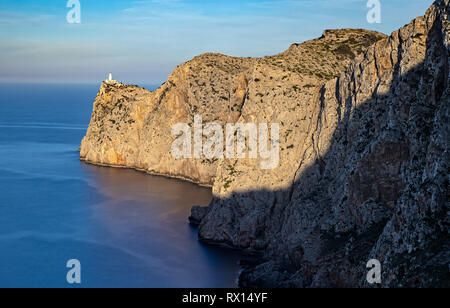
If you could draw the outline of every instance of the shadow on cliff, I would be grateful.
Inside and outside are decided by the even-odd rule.
[[[439,17],[428,34],[425,61],[402,75],[400,65],[404,51],[399,49],[390,89],[385,95],[374,95],[371,99],[354,108],[351,99],[339,103],[345,107],[345,113],[339,115],[339,121],[327,151],[302,173],[289,189],[280,191],[252,191],[234,194],[228,199],[214,199],[208,209],[198,217],[193,217],[193,222],[200,223],[200,239],[209,244],[218,244],[255,251],[264,251],[264,257],[245,269],[240,280],[241,287],[318,286],[354,286],[358,285],[372,250],[395,211],[403,191],[415,183],[409,176],[421,174],[425,165],[428,147],[431,141],[434,123],[433,119],[443,96],[448,89],[448,52],[442,40],[442,30]],[[244,200],[249,197],[254,200],[265,200],[269,194],[274,200],[268,204],[246,204],[247,209],[243,209],[237,200]],[[434,254],[433,249],[443,249],[440,241],[449,242],[441,230],[435,242],[429,244],[430,254]],[[217,228],[223,239],[209,238],[211,226]],[[429,226],[439,232],[439,222],[429,217]],[[435,63],[439,70],[431,75],[430,63]],[[325,230],[319,227],[328,221],[333,221]],[[335,271],[339,273],[318,274],[326,267],[329,273]],[[308,259],[308,254],[317,257],[316,263]],[[243,220],[247,224],[252,222],[253,226],[242,226]],[[320,118],[324,107],[322,100]],[[349,187],[341,187],[347,183]]]

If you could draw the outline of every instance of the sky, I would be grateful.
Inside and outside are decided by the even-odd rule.
[[[161,84],[176,66],[204,52],[216,52],[232,56],[257,57],[277,54],[285,50],[292,44],[319,37],[325,29],[348,28],[364,28],[389,34],[424,13],[433,0],[379,0],[381,5],[381,23],[369,23],[366,16],[370,9],[367,5],[368,0],[168,0],[79,0],[81,7],[81,23],[68,23],[67,15],[71,9],[67,7],[68,0],[0,0],[0,83],[97,83],[107,77],[107,73],[112,71],[116,80],[133,84]]]

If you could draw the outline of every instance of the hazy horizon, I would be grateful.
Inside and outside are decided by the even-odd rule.
[[[103,0],[93,1],[81,0],[81,24],[68,24],[66,17],[71,8],[66,8],[67,0],[27,0],[21,1],[3,0],[0,4],[0,83],[52,83],[95,84],[105,79],[110,70],[116,79],[125,83],[153,85],[161,84],[176,66],[204,52],[216,52],[232,56],[257,57],[277,54],[285,50],[292,44],[319,37],[325,29],[350,28],[363,28],[389,34],[419,16],[432,4],[433,0],[381,0],[382,10],[382,23],[367,23],[367,0],[232,0],[228,1],[172,0],[149,0],[145,1]]]

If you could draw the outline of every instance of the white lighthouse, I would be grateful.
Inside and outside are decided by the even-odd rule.
[[[113,80],[113,79],[111,71],[108,76],[108,79],[104,82],[111,83],[116,83],[116,80]]]

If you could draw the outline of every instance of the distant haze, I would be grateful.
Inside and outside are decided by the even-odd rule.
[[[434,2],[430,0],[380,0],[382,7],[382,24],[368,24],[366,17],[368,11],[367,0],[231,0],[224,1],[186,0],[160,0],[138,1],[114,0],[81,0],[81,24],[69,24],[65,18],[70,9],[66,7],[67,0],[1,0],[0,5],[0,82],[67,83],[95,83],[107,78],[108,72],[112,71],[119,81],[135,84],[160,84],[177,65],[205,52],[217,52],[234,56],[261,56],[277,54],[288,48],[291,44],[319,37],[325,28],[365,28],[389,34],[424,12]]]

